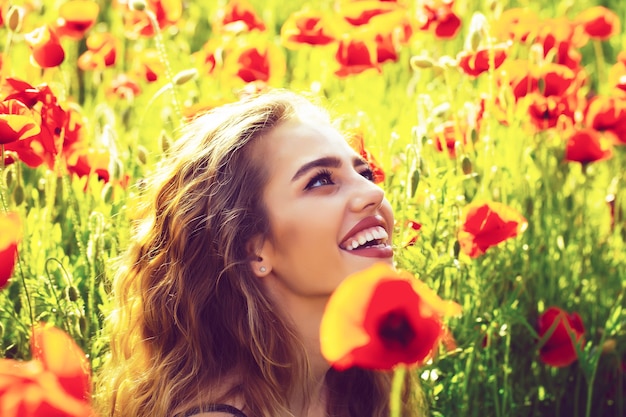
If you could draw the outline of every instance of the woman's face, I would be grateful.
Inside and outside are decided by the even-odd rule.
[[[339,132],[330,125],[313,120],[291,120],[276,127],[258,143],[257,155],[269,170],[269,180],[265,187],[263,195],[270,223],[270,237],[264,241],[262,250],[263,264],[269,272],[264,278],[281,291],[300,298],[326,298],[347,275],[380,262],[392,263],[391,233],[394,221],[391,206],[384,196],[384,191],[372,182],[372,174],[368,165],[348,144]]]

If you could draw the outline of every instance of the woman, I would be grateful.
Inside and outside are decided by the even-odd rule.
[[[111,318],[111,359],[100,376],[107,406],[102,415],[144,417],[199,416],[296,417],[388,417],[390,374],[357,369],[335,372],[319,353],[319,324],[328,297],[345,276],[379,262],[393,263],[390,237],[393,226],[393,213],[382,189],[373,183],[371,168],[346,142],[324,111],[301,96],[278,89],[219,108],[192,121],[150,183],[145,211],[136,227],[136,234],[114,282],[116,309]],[[407,410],[414,407],[416,387],[410,386],[406,394]]]

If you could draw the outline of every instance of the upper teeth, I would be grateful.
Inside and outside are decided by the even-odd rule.
[[[343,243],[342,247],[347,250],[352,250],[368,242],[376,240],[385,240],[389,237],[386,231],[382,226],[375,226],[360,231],[348,239]]]

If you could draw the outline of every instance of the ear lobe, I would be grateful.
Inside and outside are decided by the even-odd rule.
[[[269,242],[261,236],[258,236],[251,239],[247,244],[246,249],[251,259],[250,264],[252,271],[257,277],[262,278],[268,275],[271,270],[271,250]]]

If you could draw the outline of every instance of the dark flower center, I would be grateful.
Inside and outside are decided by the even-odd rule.
[[[385,316],[381,320],[378,332],[381,339],[384,345],[389,348],[407,348],[416,336],[414,329],[411,326],[406,316],[402,311],[394,310],[389,313]]]

